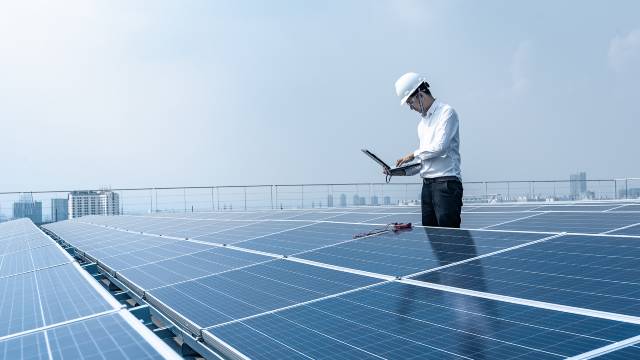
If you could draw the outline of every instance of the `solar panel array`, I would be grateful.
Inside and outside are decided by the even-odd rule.
[[[79,266],[77,262],[55,242],[26,218],[0,224],[0,359],[72,359],[96,357],[101,358],[144,359],[177,358],[177,354],[145,327]]]
[[[140,216],[92,216],[46,225],[47,229],[76,249],[77,255],[95,263],[199,340],[230,358],[287,359],[387,358],[410,359],[526,359],[589,358],[599,355],[606,359],[640,358],[640,260],[640,213],[631,202],[557,205],[476,205],[463,208],[463,229],[417,227],[407,232],[386,231],[354,239],[352,235],[374,231],[391,222],[420,222],[420,207],[371,207],[347,209],[196,213],[162,213]]]

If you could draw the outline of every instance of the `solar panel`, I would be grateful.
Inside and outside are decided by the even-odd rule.
[[[391,358],[414,359],[558,359],[578,354],[638,334],[640,326],[636,325],[501,302],[396,283],[388,283],[336,297],[245,320],[207,329],[203,334],[205,341],[212,344],[220,344],[219,339],[250,358],[273,359]]]
[[[151,305],[196,336],[202,334],[206,343],[229,352],[228,344],[250,357],[265,358],[423,358],[561,358],[582,354],[639,334],[638,325],[632,324],[640,309],[638,279],[639,240],[626,236],[558,235],[560,231],[598,233],[615,229],[632,231],[640,217],[635,213],[614,213],[617,204],[591,204],[587,212],[580,209],[583,205],[553,205],[554,213],[536,213],[541,205],[464,207],[463,226],[470,228],[492,226],[500,231],[418,228],[408,232],[380,234],[354,240],[352,236],[390,222],[421,222],[420,207],[393,208],[371,207],[344,209],[167,214],[144,216],[93,217],[50,226],[70,236],[80,251],[87,251],[115,277],[148,300]],[[198,237],[194,240],[235,245],[229,248],[185,245],[194,243],[120,231],[115,228],[181,237]],[[613,351],[606,356],[633,355],[634,347]],[[283,260],[250,252],[257,251],[290,256]],[[419,282],[391,279],[418,273]],[[149,238],[172,240],[166,243],[142,243]],[[439,283],[453,288],[428,289]],[[103,228],[83,221],[114,227]],[[547,301],[548,307],[531,301]]]
[[[640,316],[640,238],[596,236],[567,235],[518,249],[421,275],[417,279],[424,281],[468,289],[573,306],[636,316]]]
[[[358,225],[335,223],[319,223],[301,228],[259,238],[235,243],[234,246],[276,254],[289,255],[335,244],[341,242],[351,240],[355,234],[367,232],[378,227],[374,225]]]
[[[43,315],[47,324],[51,324],[102,312],[110,310],[114,308],[114,302],[109,302],[100,294],[95,289],[86,279],[81,273],[81,269],[77,268],[77,264],[69,264],[42,270],[35,272],[40,296],[42,304]]]
[[[119,276],[134,282],[140,290],[148,290],[163,286],[206,276],[270,260],[270,257],[223,248],[209,248],[209,250],[199,252],[134,267],[130,266],[123,270],[119,270]]]
[[[28,273],[0,279],[0,337],[10,334],[28,330],[39,327],[44,325],[40,313],[40,305],[34,273]]]
[[[339,222],[358,223],[362,223],[366,222],[373,223],[380,223],[378,220],[382,218],[388,217],[389,215],[377,213],[347,213],[334,216],[327,220]],[[411,216],[409,215],[403,214],[402,216]]]
[[[624,348],[598,356],[597,359],[600,360],[623,360],[636,359],[640,359],[640,347],[636,346],[629,346]]]
[[[381,280],[377,279],[283,260],[275,260],[270,262],[203,278],[153,290],[148,292],[149,301],[157,306],[167,308],[190,321],[181,322],[196,334],[202,328],[280,308],[373,284]]]
[[[521,212],[507,213],[481,213],[483,212],[475,213],[463,213],[461,215],[461,228],[474,229],[483,228],[526,217],[535,214],[529,212],[525,213]]]
[[[556,212],[554,213],[544,213],[540,215],[502,225],[490,227],[493,229],[531,231],[546,231],[563,232],[586,233],[600,233],[638,223],[640,214],[628,213],[613,213],[609,212],[605,213],[600,212],[586,213]]]
[[[246,240],[260,237],[305,226],[311,225],[311,222],[277,221],[264,221],[266,222],[254,223],[244,226],[240,226],[227,230],[208,235],[205,235],[194,237],[194,239],[198,240],[223,244],[231,244]]]
[[[118,312],[68,324],[0,341],[0,358],[7,359],[80,359],[98,358],[105,359],[146,359],[179,358],[168,347],[159,340],[150,343],[149,337],[151,333],[145,336],[135,329],[129,321],[125,320],[125,314]],[[47,339],[50,349],[50,354],[47,348]]]
[[[628,227],[623,228],[619,230],[608,232],[608,234],[627,235],[636,236],[640,236],[640,224],[636,224]],[[640,213],[639,216],[640,218]]]
[[[211,249],[213,245],[202,244],[186,241],[174,241],[163,245],[142,249],[116,255],[104,257],[99,260],[99,263],[114,273],[121,270],[163,260],[174,257],[206,250]]]
[[[94,357],[107,358],[111,357],[126,358],[177,358],[176,354],[125,310],[118,310],[123,307],[103,289],[61,248],[36,228],[30,220],[17,220],[6,224],[0,224],[0,234],[6,229],[16,229],[22,236],[4,237],[2,241],[22,242],[32,246],[29,250],[4,254],[1,260],[4,277],[0,277],[0,358],[37,358],[85,358]]]
[[[404,276],[440,266],[515,246],[547,237],[550,234],[526,233],[520,233],[434,228],[417,228],[412,231],[388,234],[360,239],[349,242],[302,254],[295,256],[301,258],[328,264],[394,276]]]
[[[618,205],[618,207],[611,210],[609,211],[614,212],[635,211],[640,211],[640,204],[620,204],[622,205]]]

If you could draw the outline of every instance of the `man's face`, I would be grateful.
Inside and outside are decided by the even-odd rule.
[[[420,91],[416,91],[407,99],[407,103],[411,110],[413,110],[419,113],[420,113],[420,109],[419,100],[420,96],[418,95]]]

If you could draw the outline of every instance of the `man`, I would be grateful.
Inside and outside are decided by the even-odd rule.
[[[423,181],[421,198],[422,210],[422,225],[427,226],[449,227],[460,228],[463,189],[461,179],[459,144],[459,122],[457,114],[452,107],[437,100],[431,94],[428,83],[425,78],[416,73],[407,73],[399,78],[395,84],[396,93],[401,99],[401,105],[407,104],[411,110],[418,112],[422,117],[418,125],[419,149],[397,160],[396,167],[416,159],[421,162],[421,167],[417,168]],[[414,175],[414,173],[403,175]]]

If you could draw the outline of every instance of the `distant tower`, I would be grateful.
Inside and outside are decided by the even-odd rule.
[[[34,201],[31,193],[26,193],[21,195],[18,201],[13,204],[13,218],[29,218],[36,224],[42,224],[42,203],[39,201]]]
[[[570,175],[570,192],[572,199],[579,199],[583,197],[587,192],[587,177],[586,172],[578,172],[578,173]]]

